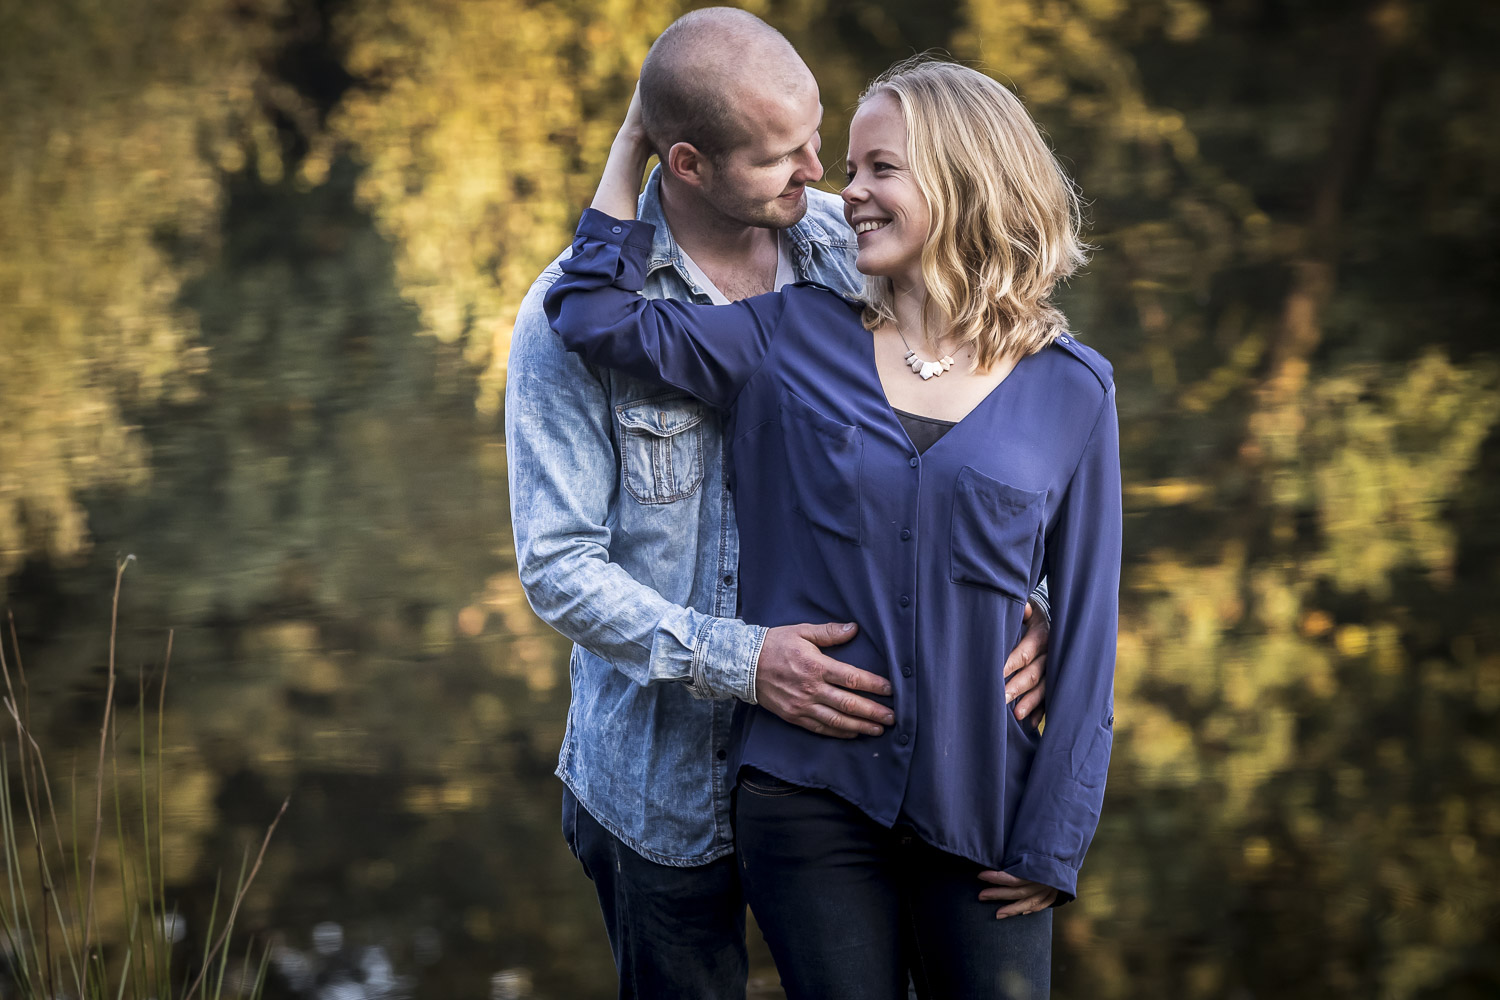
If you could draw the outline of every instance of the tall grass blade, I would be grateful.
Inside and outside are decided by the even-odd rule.
[[[135,557],[129,554],[124,560],[118,561],[112,606],[110,637],[108,656],[108,677],[98,759],[95,804],[95,829],[89,856],[89,873],[84,926],[84,953],[88,955],[94,928],[94,897],[98,852],[103,823],[103,793],[104,763],[114,702],[114,691],[116,683],[116,645],[119,597],[124,570]]]

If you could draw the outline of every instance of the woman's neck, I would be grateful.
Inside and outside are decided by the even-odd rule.
[[[942,353],[950,326],[947,318],[928,298],[924,287],[919,284],[914,286],[895,286],[893,300],[896,323],[908,343],[914,348],[932,350]]]

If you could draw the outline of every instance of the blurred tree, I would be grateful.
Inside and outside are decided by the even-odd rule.
[[[351,5],[337,21],[349,72],[366,84],[352,92],[330,119],[332,135],[351,143],[365,167],[358,190],[398,249],[397,270],[404,294],[417,304],[425,329],[444,341],[464,344],[468,358],[490,371],[483,400],[495,405],[515,308],[535,275],[562,248],[580,205],[585,204],[613,134],[613,110],[627,102],[636,71],[652,38],[678,13],[675,6],[627,0],[392,0],[388,3]],[[304,161],[302,175],[316,182],[333,152],[331,144]]]
[[[0,265],[0,508],[0,579],[29,555],[62,559],[78,553],[89,535],[79,492],[97,486],[144,482],[148,459],[121,408],[193,391],[183,375],[202,371],[208,360],[194,344],[194,322],[176,301],[181,280],[217,237],[220,170],[240,170],[249,154],[264,175],[280,170],[276,142],[260,106],[268,100],[259,67],[274,41],[282,0],[134,0],[106,3],[5,4],[0,10]]]

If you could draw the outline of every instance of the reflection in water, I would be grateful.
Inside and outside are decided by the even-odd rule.
[[[86,756],[97,731],[110,571],[116,552],[139,555],[126,585],[120,660],[128,671],[160,664],[167,627],[178,629],[168,716],[166,855],[187,949],[206,923],[215,870],[230,870],[288,793],[293,801],[240,920],[274,946],[273,996],[575,997],[608,995],[612,968],[590,888],[557,834],[555,763],[568,698],[566,645],[532,618],[514,573],[497,405],[510,317],[528,281],[560,248],[593,183],[640,55],[675,7],[590,0],[284,0],[237,3],[125,0],[62,19],[32,4],[0,36],[0,352],[0,567],[32,678],[32,713],[55,761]],[[1291,10],[1270,2],[1089,4],[972,0],[951,10],[788,0],[764,8],[810,59],[824,87],[828,161],[838,162],[851,100],[864,79],[910,49],[940,43],[1014,81],[1092,199],[1094,262],[1066,294],[1074,325],[1117,366],[1127,487],[1127,557],[1110,796],[1079,900],[1058,915],[1057,980],[1060,996],[1486,997],[1500,988],[1500,641],[1492,611],[1500,591],[1500,377],[1493,344],[1500,80],[1491,58],[1500,8],[1443,0]],[[757,995],[775,975],[757,950]]]

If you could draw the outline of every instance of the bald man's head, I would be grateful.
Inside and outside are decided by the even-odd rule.
[[[745,114],[746,99],[758,94],[817,86],[810,72],[791,44],[775,29],[750,12],[728,7],[712,7],[690,12],[673,23],[655,41],[642,67],[640,83],[643,124],[656,150],[662,157],[675,143],[688,142],[712,162],[720,162],[727,153],[746,142],[755,123]]]

